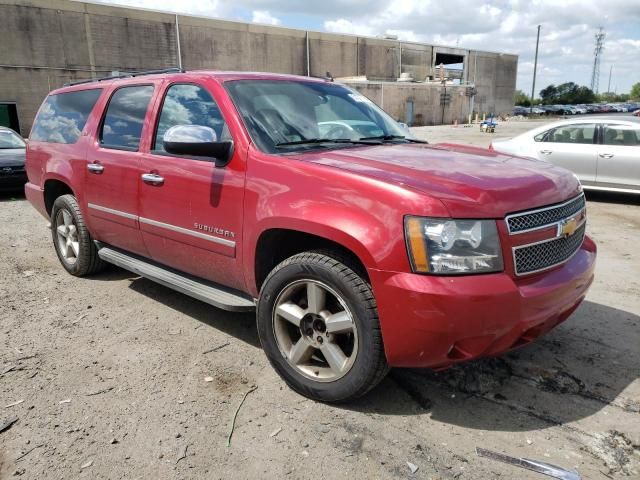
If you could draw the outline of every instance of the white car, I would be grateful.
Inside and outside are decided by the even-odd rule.
[[[568,169],[576,174],[585,189],[640,193],[640,119],[632,116],[620,116],[616,117],[599,117],[583,119],[569,119],[545,125],[510,139],[493,141],[489,148],[498,152],[543,160]]]

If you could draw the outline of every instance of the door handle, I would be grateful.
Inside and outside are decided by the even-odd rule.
[[[143,182],[147,184],[156,186],[160,186],[164,184],[164,178],[161,176],[157,174],[153,173],[146,173],[141,175]]]
[[[600,153],[599,156],[603,158],[607,158],[608,159],[613,157],[614,155],[615,154],[607,153]]]
[[[87,168],[90,173],[99,174],[101,174],[104,170],[104,166],[96,162],[92,163],[87,164]]]
[[[548,155],[552,153],[552,151],[550,150],[541,150],[540,153],[544,155]]]

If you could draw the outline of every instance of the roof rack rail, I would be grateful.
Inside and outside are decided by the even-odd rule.
[[[151,70],[135,72],[124,72],[113,75],[108,76],[89,79],[66,82],[63,86],[72,86],[82,84],[104,81],[123,78],[131,78],[139,76],[148,75],[152,75],[170,73],[183,73],[186,71],[184,69],[177,67],[171,67],[171,68]]]

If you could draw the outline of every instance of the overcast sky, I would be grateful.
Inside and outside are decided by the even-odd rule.
[[[607,33],[601,64],[600,92],[606,91],[610,68],[613,64],[611,88],[619,93],[628,93],[632,84],[640,81],[640,0],[496,0],[492,1],[452,0],[310,0],[236,0],[232,1],[206,0],[101,0],[105,3],[128,5],[160,10],[313,30],[374,36],[387,33],[399,35],[399,39],[519,54],[517,87],[530,93],[535,49],[536,25],[542,24],[536,93],[545,86],[570,81],[589,87],[593,62],[594,35],[600,25]]]

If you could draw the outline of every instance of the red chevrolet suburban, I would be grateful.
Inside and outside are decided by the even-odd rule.
[[[390,366],[444,368],[461,361],[501,353],[529,343],[563,321],[578,307],[593,279],[597,247],[585,234],[586,210],[581,185],[574,175],[551,164],[463,146],[432,146],[418,140],[364,96],[329,79],[258,73],[161,71],[125,75],[65,86],[50,93],[38,112],[28,143],[26,198],[50,221],[54,248],[64,268],[74,276],[94,274],[109,262],[225,310],[257,310],[258,334],[269,361],[286,382],[300,394],[322,401],[343,401],[363,395],[382,379]]]

